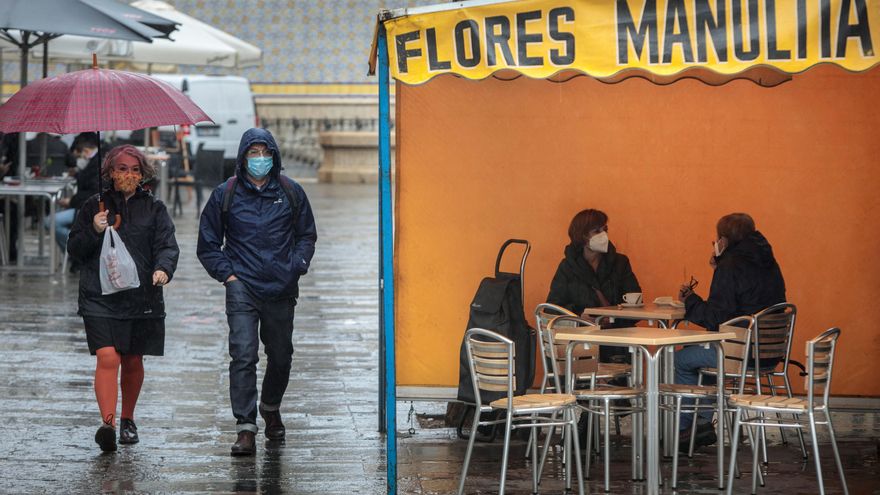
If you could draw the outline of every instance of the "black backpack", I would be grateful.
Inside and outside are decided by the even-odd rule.
[[[515,395],[523,395],[532,384],[535,374],[535,330],[530,328],[525,317],[522,302],[520,275],[502,272],[493,277],[487,277],[482,280],[470,306],[470,315],[466,329],[481,328],[496,332],[514,341],[515,363]],[[465,343],[463,338],[460,350],[460,365],[458,395],[458,400],[471,404],[475,403],[474,393]],[[481,391],[481,400],[484,405],[507,395],[502,392],[493,392]]]

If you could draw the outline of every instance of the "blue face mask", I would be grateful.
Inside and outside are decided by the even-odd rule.
[[[272,168],[273,164],[273,157],[254,157],[247,159],[247,168],[250,175],[257,179],[262,179],[267,175]]]

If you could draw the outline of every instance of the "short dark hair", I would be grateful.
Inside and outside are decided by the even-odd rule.
[[[568,231],[568,234],[572,244],[582,247],[586,244],[587,234],[593,230],[605,226],[608,221],[608,217],[604,212],[594,209],[585,209],[576,214],[571,221]]]
[[[103,180],[107,181],[111,180],[110,176],[116,160],[120,155],[125,154],[136,158],[141,168],[142,181],[147,182],[156,175],[155,168],[137,148],[132,145],[127,145],[118,146],[109,151],[104,158],[101,170]]]
[[[84,132],[77,135],[71,145],[71,151],[76,152],[81,151],[84,147],[94,148],[98,148],[99,141],[97,133],[93,132]]]
[[[716,227],[717,234],[719,238],[726,237],[732,245],[741,241],[756,230],[755,223],[751,216],[745,213],[731,213],[720,218]]]

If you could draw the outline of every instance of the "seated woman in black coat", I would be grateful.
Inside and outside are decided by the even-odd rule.
[[[623,302],[623,295],[630,292],[642,292],[638,281],[632,270],[629,260],[625,255],[618,253],[608,238],[608,217],[604,212],[593,209],[586,209],[576,214],[569,225],[568,233],[571,243],[566,246],[562,260],[551,283],[550,291],[547,297],[547,302],[561,306],[579,315],[585,308],[615,305]],[[605,362],[620,362],[628,360],[629,355],[624,348],[602,346],[600,350],[600,361]],[[633,325],[633,321],[617,319],[613,327],[627,327]]]

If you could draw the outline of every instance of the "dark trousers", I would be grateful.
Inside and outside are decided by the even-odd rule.
[[[226,310],[229,329],[229,352],[232,359],[229,366],[230,378],[230,397],[234,416],[239,426],[238,430],[250,430],[256,432],[257,402],[257,364],[259,360],[259,342],[262,341],[267,359],[267,364],[260,397],[261,402],[267,409],[276,410],[280,404],[288,384],[293,352],[292,336],[295,302],[294,297],[270,301],[259,300],[243,282],[237,280],[226,284]]]

